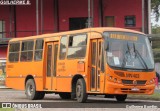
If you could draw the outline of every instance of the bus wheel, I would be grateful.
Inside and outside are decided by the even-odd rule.
[[[85,102],[86,102],[88,96],[86,92],[86,85],[84,79],[81,78],[80,80],[79,78],[76,84],[76,93],[77,101],[82,103]]]
[[[71,99],[71,94],[69,93],[59,93],[59,96],[63,99]]]
[[[125,95],[116,95],[116,100],[120,102],[124,102],[126,99],[127,98],[127,94],[123,94]]]
[[[25,90],[26,95],[28,99],[33,100],[38,99],[39,95],[39,94],[36,90],[36,88],[35,83],[33,79],[29,79],[28,81],[27,79]]]

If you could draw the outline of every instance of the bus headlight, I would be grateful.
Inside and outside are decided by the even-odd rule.
[[[114,82],[117,82],[117,78],[114,78]]]
[[[153,80],[150,80],[150,83],[153,83]]]
[[[121,83],[121,81],[119,80],[116,82]]]
[[[121,80],[116,78],[114,78],[114,82],[116,82],[120,84],[121,82]]]
[[[109,76],[109,80],[115,83],[121,83],[121,80],[113,77],[114,76]]]
[[[148,84],[154,84],[156,82],[154,81],[156,80],[152,79],[148,81]]]

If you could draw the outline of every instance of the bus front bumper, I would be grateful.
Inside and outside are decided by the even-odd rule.
[[[110,82],[108,81],[105,88],[105,93],[108,94],[147,94],[149,95],[154,93],[155,85],[156,84],[144,85],[125,85],[112,82]]]

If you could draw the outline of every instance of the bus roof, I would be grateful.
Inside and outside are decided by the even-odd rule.
[[[39,38],[43,38],[52,37],[66,35],[70,35],[78,33],[82,33],[94,31],[98,32],[102,32],[101,33],[105,31],[113,31],[128,32],[142,34],[144,35],[144,33],[133,30],[120,28],[108,27],[98,27],[96,28],[88,28],[79,30],[69,31],[62,32],[54,33],[45,34],[32,36],[24,37],[14,38],[10,40],[10,42],[22,40],[27,40]]]

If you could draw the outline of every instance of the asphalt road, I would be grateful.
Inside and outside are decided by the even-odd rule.
[[[75,98],[75,100],[64,100],[59,97],[59,95],[51,94],[46,94],[44,99],[42,100],[28,100],[25,95],[24,92],[25,91],[20,91],[8,89],[0,89],[0,103],[11,103],[9,102],[16,104],[41,104],[41,107],[44,108],[58,108],[58,111],[59,111],[59,108],[102,108],[125,108],[129,110],[133,109],[137,107],[141,108],[143,108],[141,107],[149,109],[147,108],[149,107],[153,109],[157,109],[159,107],[160,109],[160,102],[148,100],[138,100],[128,99],[124,102],[123,103],[115,101],[117,100],[115,99],[104,98],[104,96],[89,96],[87,102],[85,103],[78,103]],[[29,110],[24,110],[27,111]],[[35,110],[38,111],[40,110]],[[34,111],[33,109],[32,111]],[[46,109],[45,111],[47,111]]]

